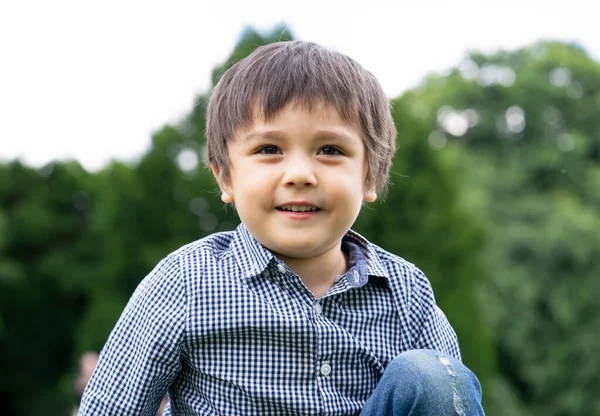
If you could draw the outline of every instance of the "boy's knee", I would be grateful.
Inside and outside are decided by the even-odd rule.
[[[405,387],[409,383],[414,389],[425,392],[432,392],[448,388],[449,384],[456,375],[456,371],[453,367],[454,362],[450,362],[450,357],[432,350],[411,350],[403,353],[396,357],[389,365],[386,370],[387,376],[396,381],[402,383]]]
[[[399,355],[390,363],[385,371],[384,378],[400,387],[416,402],[440,403],[444,402],[453,407],[457,415],[471,414],[464,409],[469,407],[468,402],[472,400],[474,396],[480,400],[481,396],[481,387],[475,375],[459,361],[449,355],[433,350],[410,350]]]
[[[395,371],[408,371],[418,375],[422,375],[428,378],[436,379],[440,377],[451,376],[456,373],[453,367],[462,368],[465,366],[454,358],[444,353],[433,350],[418,349],[406,351],[396,357],[389,365],[386,371],[390,370]]]

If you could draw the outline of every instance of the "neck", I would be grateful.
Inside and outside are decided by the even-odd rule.
[[[337,277],[345,273],[348,269],[348,256],[341,249],[341,240],[338,243],[326,251],[314,257],[306,258],[295,258],[278,255],[279,258],[284,261],[291,270],[298,275],[305,285],[313,294],[317,298],[322,297],[334,284]]]

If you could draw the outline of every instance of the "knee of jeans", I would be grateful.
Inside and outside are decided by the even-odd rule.
[[[432,403],[433,402],[443,402],[453,407],[457,415],[473,414],[467,410],[471,407],[470,403],[481,401],[481,386],[473,373],[458,360],[446,354],[433,350],[409,350],[396,357],[387,367],[384,374],[396,387],[400,387],[416,400]]]
[[[466,368],[456,359],[443,353],[433,350],[409,350],[396,357],[389,365],[386,371],[399,372],[403,374],[402,378],[404,383],[408,382],[419,386],[427,391],[445,390],[451,387],[451,382],[457,378],[463,377]],[[407,375],[411,376],[407,380]]]

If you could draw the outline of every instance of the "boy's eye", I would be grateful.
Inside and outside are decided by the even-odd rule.
[[[267,145],[268,146],[263,146],[259,148],[256,152],[258,154],[277,154],[281,153],[279,149],[275,146]]]
[[[319,153],[325,155],[342,155],[343,153],[340,149],[334,146],[324,146],[320,151]]]

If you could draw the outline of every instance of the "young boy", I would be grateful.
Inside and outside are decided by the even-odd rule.
[[[207,112],[207,149],[209,161],[222,193],[223,202],[234,205],[242,223],[235,231],[215,234],[185,246],[165,258],[139,285],[109,338],[83,399],[80,415],[155,415],[166,391],[170,401],[165,415],[481,415],[481,389],[475,376],[461,364],[458,343],[453,329],[436,305],[429,281],[414,265],[374,245],[350,230],[364,202],[373,202],[386,185],[395,145],[396,132],[385,95],[376,79],[352,59],[312,43],[294,41],[263,46],[225,73],[212,93]]]

